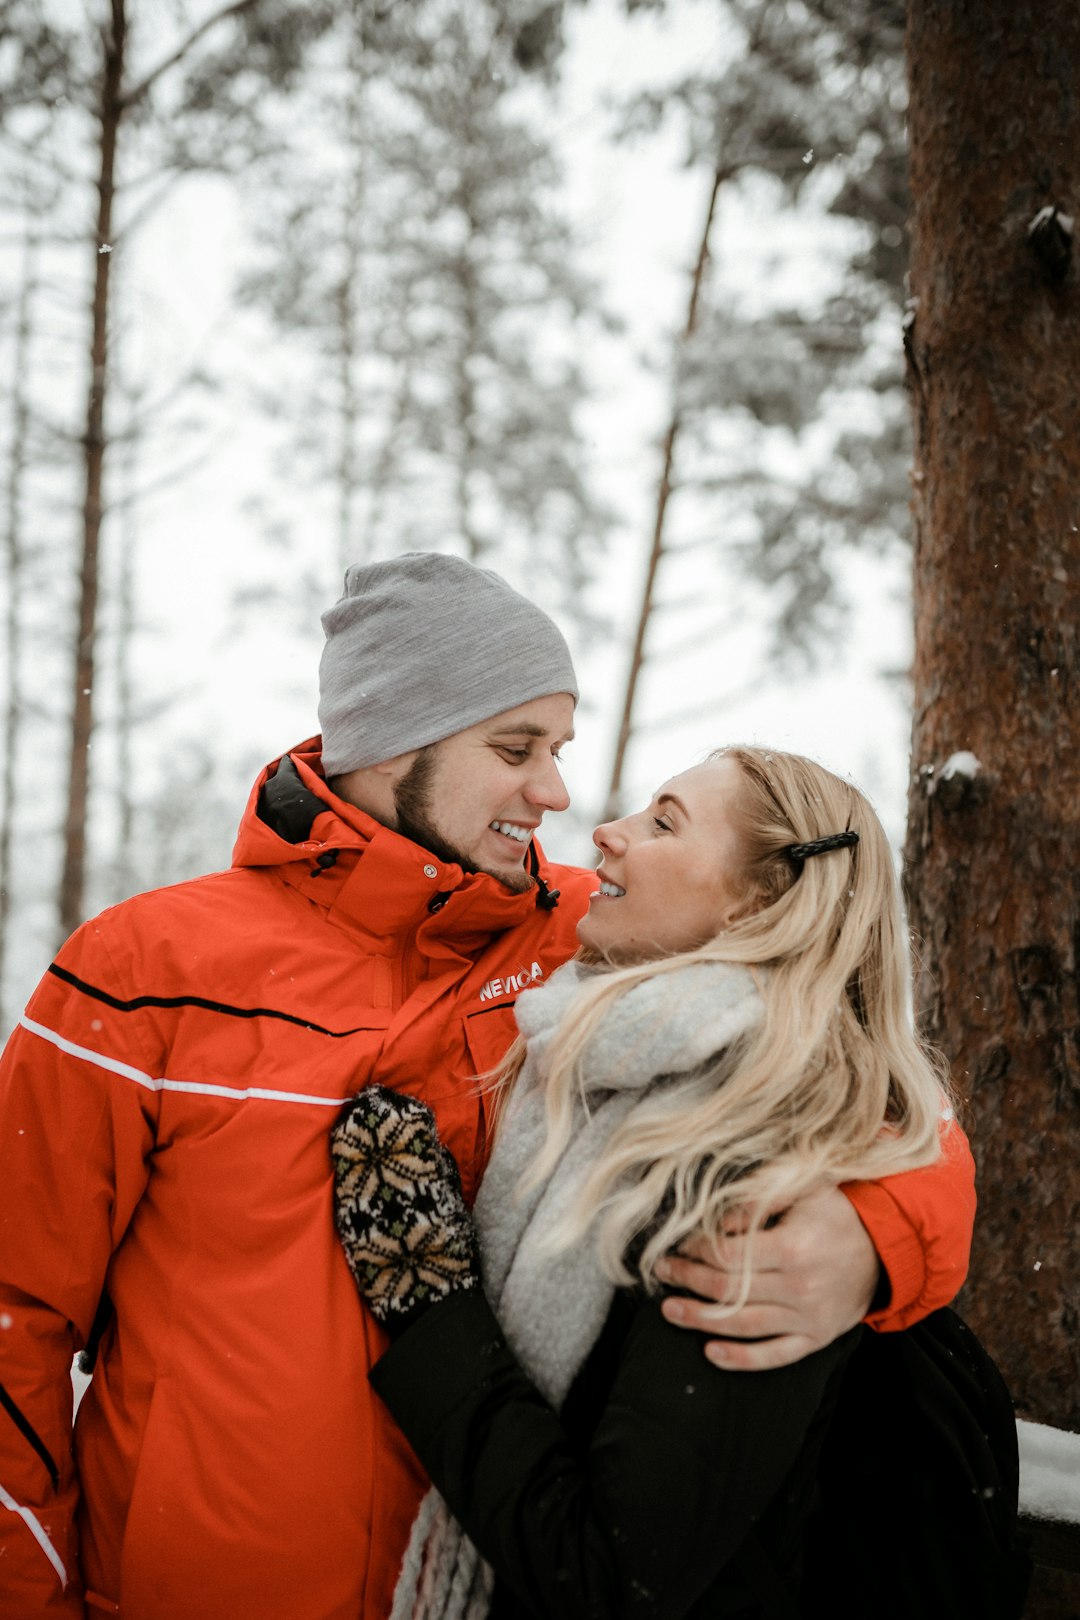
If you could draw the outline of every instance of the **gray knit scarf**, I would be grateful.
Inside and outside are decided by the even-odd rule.
[[[624,993],[595,1030],[583,1057],[584,1090],[567,1147],[547,1181],[519,1196],[519,1183],[538,1156],[546,1137],[543,1079],[550,1040],[595,971],[570,961],[544,985],[522,993],[516,1004],[516,1021],[527,1042],[527,1059],[506,1109],[474,1212],[482,1250],[484,1287],[517,1360],[546,1399],[558,1410],[607,1318],[615,1289],[589,1245],[579,1243],[553,1254],[544,1251],[544,1240],[573,1204],[616,1131],[658,1076],[673,1077],[701,1065],[760,1022],[763,1006],[748,970],[726,963],[698,963],[642,981]],[[396,1589],[390,1620],[483,1620],[489,1610],[494,1576],[433,1488],[421,1503]]]

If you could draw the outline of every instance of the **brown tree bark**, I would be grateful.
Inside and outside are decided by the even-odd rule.
[[[336,575],[342,579],[349,565],[361,558],[360,537],[357,532],[356,509],[363,480],[357,441],[361,412],[360,364],[361,354],[360,316],[364,301],[364,255],[368,148],[370,137],[367,125],[371,72],[366,36],[366,13],[363,5],[355,5],[348,19],[346,67],[349,81],[345,94],[343,141],[348,169],[343,185],[341,216],[342,274],[336,290],[338,348],[337,361],[338,387],[337,526]]]
[[[907,868],[912,923],[924,954],[917,992],[929,1034],[946,1052],[961,1091],[968,1094],[981,1194],[971,1276],[960,1305],[1003,1367],[1022,1416],[1080,1430],[1080,293],[1070,217],[1080,212],[1080,9],[1075,0],[910,0],[908,30],[913,223],[908,361],[915,425],[915,713]]]
[[[124,87],[128,19],[127,0],[108,0],[108,20],[102,24],[102,65],[97,112],[99,127],[98,205],[93,246],[95,261],[90,314],[90,377],[84,433],[85,476],[67,799],[65,810],[63,860],[59,892],[59,931],[63,938],[83,920],[90,777],[89,760],[94,720],[93,695],[106,453],[106,406],[111,254],[113,243],[118,139],[125,114],[145,99],[158,80],[184,59],[210,30],[255,8],[262,0],[235,0],[205,18],[131,90]]]
[[[7,588],[3,622],[7,668],[0,755],[0,1034],[6,1035],[9,1025],[4,993],[9,937],[12,927],[14,823],[18,799],[17,755],[24,718],[23,659],[24,602],[26,553],[24,494],[31,454],[30,443],[31,408],[27,385],[31,370],[31,352],[35,330],[35,305],[39,289],[40,222],[28,200],[27,207],[22,268],[16,306],[13,353],[11,359],[11,432],[3,507],[3,551]]]
[[[604,814],[605,821],[621,814],[621,795],[624,770],[633,728],[633,719],[639,681],[645,658],[645,644],[652,613],[657,576],[665,544],[667,511],[673,487],[675,454],[682,421],[677,394],[662,445],[661,468],[650,551],[630,660]],[[690,285],[687,313],[679,343],[685,343],[696,331],[702,286],[709,259],[710,241],[720,189],[730,174],[718,166],[711,179],[709,196]]]
[[[60,886],[60,934],[67,936],[82,920],[89,783],[89,756],[93,723],[93,689],[105,446],[105,408],[110,266],[117,138],[125,107],[122,95],[127,22],[125,0],[112,0],[109,23],[103,30],[103,64],[98,112],[100,129],[97,221],[95,236],[95,270],[91,309],[90,377],[84,438],[85,482],[79,600],[75,651],[69,780],[64,832],[64,856]]]

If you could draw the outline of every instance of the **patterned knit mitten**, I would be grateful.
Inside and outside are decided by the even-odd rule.
[[[480,1286],[479,1249],[472,1220],[464,1201],[457,1164],[438,1137],[432,1110],[423,1102],[382,1087],[369,1087],[360,1092],[344,1109],[330,1137],[335,1179],[335,1219],[351,1272],[371,1312],[392,1336],[431,1306],[452,1293]]]

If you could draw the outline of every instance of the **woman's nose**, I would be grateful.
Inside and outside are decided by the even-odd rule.
[[[626,825],[627,817],[622,819],[601,824],[594,830],[593,839],[595,846],[603,852],[610,851],[614,853],[621,851],[626,845]]]

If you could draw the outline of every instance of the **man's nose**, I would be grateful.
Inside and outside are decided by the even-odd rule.
[[[531,776],[527,789],[527,796],[531,803],[543,808],[555,811],[565,810],[570,805],[570,799],[557,762],[553,755],[546,755],[538,764],[536,772]]]

